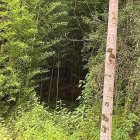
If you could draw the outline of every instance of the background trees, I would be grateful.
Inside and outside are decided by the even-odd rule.
[[[107,18],[108,8],[108,2],[100,0],[94,1],[89,0],[83,1],[74,0],[72,1],[63,0],[59,1],[39,0],[24,1],[16,0],[3,0],[0,5],[1,17],[0,29],[1,33],[0,44],[1,44],[0,53],[0,118],[2,118],[0,123],[1,127],[0,132],[5,137],[16,139],[36,139],[36,137],[48,139],[53,137],[76,140],[82,139],[93,140],[99,139],[102,95],[104,68],[104,55],[106,43]],[[115,87],[113,121],[113,133],[112,137],[114,140],[139,139],[139,108],[140,79],[139,68],[140,51],[139,42],[139,16],[140,8],[138,2],[134,1],[132,3],[124,1],[120,1],[120,9],[118,31],[118,49]],[[43,108],[40,102],[45,101],[44,106],[49,106],[50,109]],[[57,132],[55,136],[47,131],[47,129]],[[56,108],[57,103],[57,112],[51,108]],[[61,110],[64,106],[69,108]],[[59,96],[56,100],[57,91]],[[74,101],[78,96],[79,100]],[[40,128],[43,132],[39,132]],[[64,102],[67,106],[63,104]]]

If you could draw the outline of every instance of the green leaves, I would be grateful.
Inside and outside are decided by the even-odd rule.
[[[5,4],[0,6],[1,11],[0,13],[1,17],[0,30],[1,32],[0,41],[5,39],[8,41],[1,45],[0,52],[0,115],[6,118],[8,126],[5,126],[0,123],[0,138],[4,140],[10,140],[11,138],[18,140],[82,140],[98,140],[99,136],[102,92],[103,86],[104,64],[104,57],[106,41],[107,19],[107,2],[102,0],[97,0],[75,1],[63,0],[59,1],[51,0],[32,0],[28,1],[14,0],[4,0]],[[139,121],[140,111],[139,102],[140,84],[140,55],[139,43],[140,38],[139,27],[140,23],[139,12],[140,9],[139,4],[130,4],[120,8],[118,52],[117,59],[116,81],[115,83],[116,89],[114,97],[115,101],[114,108],[114,120],[113,140],[131,140],[130,133],[133,133],[135,126]],[[66,68],[68,69],[68,73],[72,73],[73,75],[72,79],[76,79],[76,81],[71,80],[77,84],[79,79],[79,87],[83,89],[82,94],[79,98],[80,105],[73,111],[69,111],[65,108],[59,112],[55,113],[51,110],[47,110],[38,104],[35,89],[39,87],[40,82],[49,78],[50,76],[48,72],[54,66],[54,72],[57,67],[60,63],[60,71]],[[79,75],[84,75],[87,73],[85,80]],[[140,133],[136,136],[136,140],[140,139]],[[83,71],[83,66],[87,70]],[[60,58],[58,59],[58,53]]]
[[[119,139],[124,140],[129,140],[131,139],[131,135],[133,131],[133,128],[135,124],[136,121],[137,123],[138,118],[135,114],[131,113],[126,115],[125,117],[125,115],[122,111],[121,115],[122,114],[121,116],[119,115],[120,113],[119,111],[119,114],[117,114],[114,116],[114,122],[113,120],[114,126],[113,124],[114,128],[113,126],[114,130],[113,128],[113,134],[112,136],[114,140],[121,140]],[[121,119],[119,118],[121,117]]]
[[[44,139],[51,140],[56,140],[54,139],[61,140],[67,140],[67,136],[63,133],[62,134],[62,129],[54,125],[54,124],[49,118],[49,114],[45,111],[43,107],[38,105],[39,106],[34,107],[30,112],[26,112],[21,115],[23,116],[18,117],[15,125],[15,131],[17,134],[17,140],[38,140],[36,139],[42,140],[46,140]]]
[[[0,122],[0,139],[3,140],[12,140],[11,135],[10,137],[10,133],[6,127],[6,125],[5,127],[2,123],[1,125],[1,119]]]

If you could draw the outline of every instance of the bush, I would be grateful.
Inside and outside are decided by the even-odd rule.
[[[11,138],[7,129],[1,122],[0,125],[0,140],[12,140],[12,138]]]
[[[63,132],[61,128],[59,128],[56,126],[54,126],[54,124],[51,120],[49,115],[42,106],[38,105],[37,106],[33,108],[30,112],[26,112],[24,113],[19,117],[17,117],[17,121],[15,121],[15,127],[14,129],[15,133],[14,131],[16,138],[14,139],[19,140],[66,140],[67,138],[67,136],[66,135],[61,132]]]

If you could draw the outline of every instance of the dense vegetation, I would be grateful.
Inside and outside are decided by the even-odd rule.
[[[3,0],[0,3],[0,54],[0,140],[99,140],[101,110],[103,87],[104,65],[104,58],[106,43],[107,20],[108,12],[108,1],[100,0],[51,0],[32,0],[28,1],[14,0]],[[117,59],[115,88],[114,99],[113,124],[113,132],[112,136],[113,140],[140,140],[140,13],[140,2],[137,0],[120,0],[119,7],[118,41],[117,48]]]

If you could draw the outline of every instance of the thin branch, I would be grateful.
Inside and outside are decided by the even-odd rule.
[[[76,4],[76,0],[75,1],[74,14],[78,24],[81,30],[84,34],[86,34],[82,28],[80,23],[77,17],[76,13],[76,9],[77,5]]]

